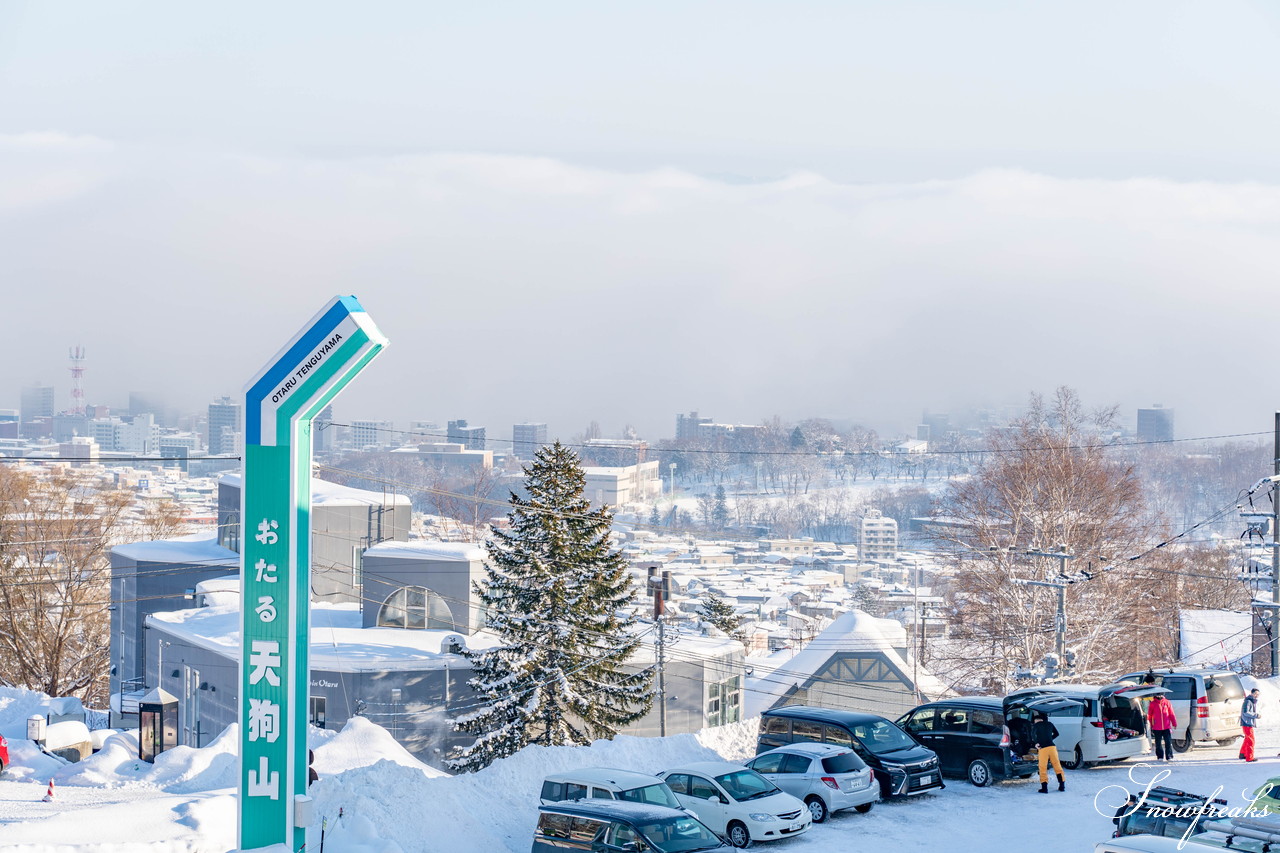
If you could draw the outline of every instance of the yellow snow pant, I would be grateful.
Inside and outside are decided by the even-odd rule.
[[[1056,746],[1049,746],[1038,748],[1039,774],[1039,779],[1041,783],[1046,783],[1048,779],[1047,770],[1047,766],[1051,762],[1057,776],[1060,777],[1064,776],[1062,766],[1060,762]]]

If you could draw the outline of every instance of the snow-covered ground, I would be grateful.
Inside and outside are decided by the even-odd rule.
[[[312,732],[320,781],[312,786],[318,820],[328,818],[325,847],[336,853],[525,853],[529,851],[541,779],[548,773],[586,766],[621,767],[653,772],[676,763],[715,757],[743,759],[754,753],[755,721],[660,739],[625,737],[580,748],[529,748],[476,774],[451,777],[418,762],[377,726],[358,717],[340,732]],[[40,754],[21,734],[18,723],[38,705],[35,694],[0,689],[0,731],[10,738],[12,767],[0,779],[0,849],[28,853],[83,851],[122,853],[221,853],[235,846],[235,729],[203,749],[179,748],[162,755],[154,766],[136,761],[136,740],[126,732],[113,738],[93,757],[71,766]],[[1246,764],[1236,758],[1236,747],[1196,747],[1165,768],[1133,761],[1068,773],[1067,792],[1038,795],[1034,782],[1006,782],[982,790],[956,779],[943,791],[904,802],[879,803],[869,814],[839,813],[801,837],[756,847],[775,851],[966,851],[1029,848],[1041,853],[1087,851],[1111,833],[1110,814],[1128,791],[1140,791],[1157,772],[1169,774],[1159,783],[1225,798],[1243,808],[1248,794],[1269,777],[1280,775],[1280,688],[1264,682],[1258,763]],[[57,787],[53,803],[40,802],[51,778]],[[319,850],[319,822],[312,828],[309,849]]]

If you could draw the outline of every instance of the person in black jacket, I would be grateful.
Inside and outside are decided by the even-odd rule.
[[[1065,791],[1065,779],[1063,769],[1059,759],[1055,739],[1060,733],[1043,712],[1036,711],[1033,716],[1032,741],[1038,750],[1040,787],[1039,793],[1048,793],[1047,774],[1047,766],[1051,762],[1057,776],[1059,791]]]

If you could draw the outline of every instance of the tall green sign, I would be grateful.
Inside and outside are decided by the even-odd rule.
[[[241,595],[239,848],[246,850],[284,843],[297,852],[305,842],[305,828],[295,826],[295,798],[306,793],[309,662],[312,420],[388,343],[354,297],[335,297],[249,382],[244,399],[244,457],[241,516]]]

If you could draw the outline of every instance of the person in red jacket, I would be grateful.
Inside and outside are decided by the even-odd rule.
[[[1166,695],[1162,693],[1155,696],[1148,705],[1147,716],[1154,743],[1156,759],[1162,761],[1171,761],[1173,757],[1172,746],[1172,731],[1176,724],[1176,718],[1174,710]]]

